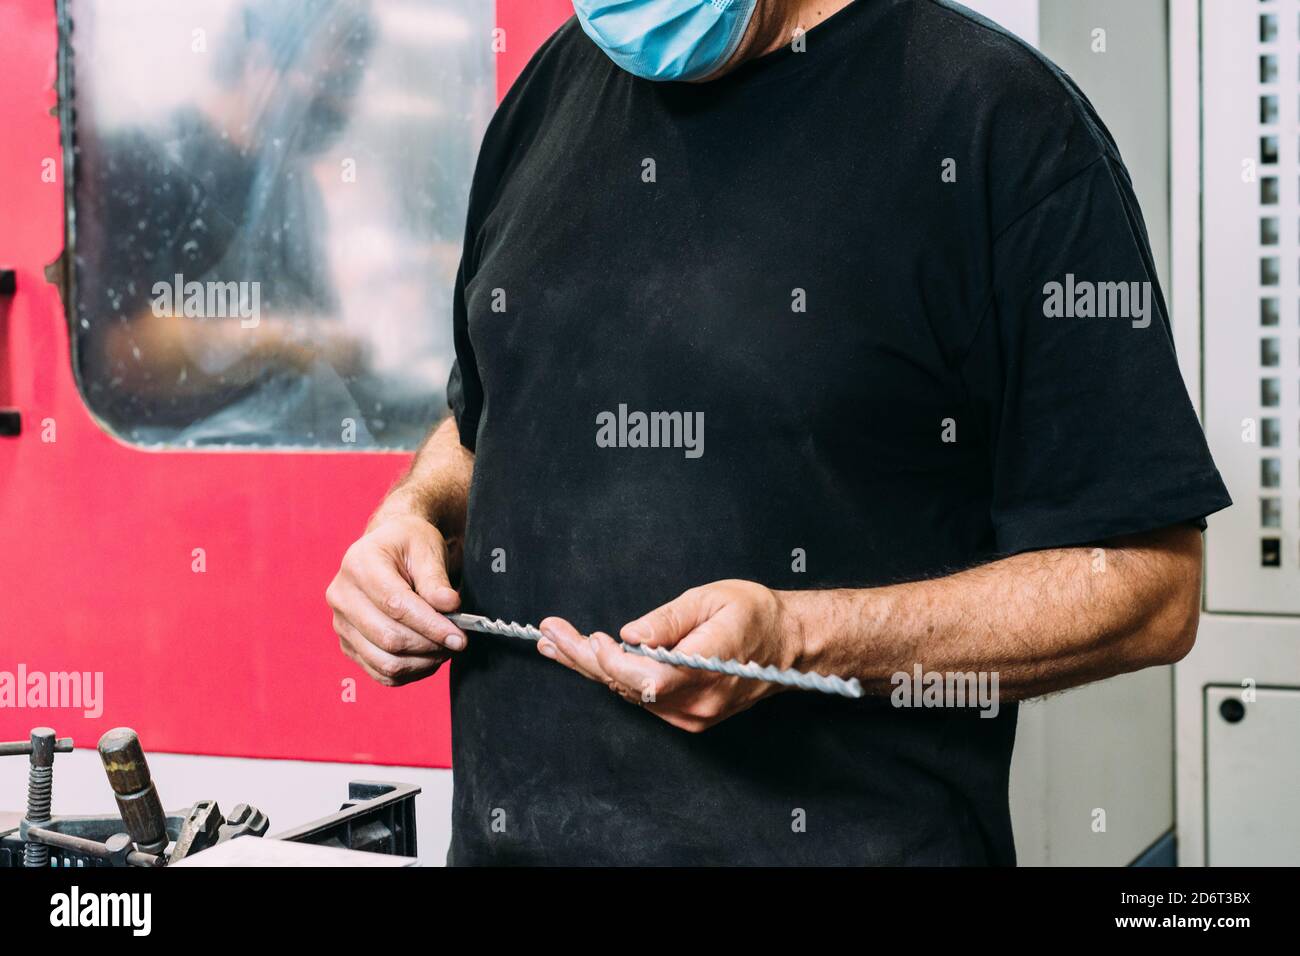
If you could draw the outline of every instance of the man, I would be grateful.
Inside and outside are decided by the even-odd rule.
[[[352,416],[369,439],[366,421],[351,393],[364,364],[362,343],[342,328],[323,239],[330,229],[312,165],[339,139],[350,120],[376,31],[368,0],[248,0],[236,8],[214,55],[214,91],[169,116],[156,128],[130,127],[100,139],[89,137],[78,159],[79,283],[110,290],[109,296],[79,298],[77,363],[93,409],[116,430],[137,440],[200,444],[257,443],[297,428],[316,433],[336,430],[341,419]],[[199,282],[232,289],[224,314],[195,316],[179,295],[159,296],[159,288],[172,288],[179,274],[181,288]]]
[[[1197,628],[1203,517],[1230,504],[1181,382],[1141,216],[1113,141],[1072,82],[1027,46],[961,7],[937,0],[578,1],[578,15],[544,46],[506,98],[486,136],[473,189],[454,320],[458,361],[448,389],[452,410],[346,556],[328,595],[342,649],[383,684],[423,679],[450,656],[455,784],[450,863],[1014,863],[1007,779],[1018,700],[1182,658]],[[660,664],[620,650],[606,628],[625,641],[859,678],[871,693],[858,702]],[[1001,697],[999,707],[929,706],[897,691],[917,672],[972,675]],[[457,608],[543,625],[539,645],[465,635],[444,617]]]

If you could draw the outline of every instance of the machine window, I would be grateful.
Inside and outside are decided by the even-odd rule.
[[[108,428],[128,441],[152,446],[413,447],[445,410],[444,390],[452,358],[451,309],[469,186],[478,145],[495,103],[495,72],[490,43],[495,5],[473,0],[63,0],[64,59],[62,108],[70,172],[71,317],[76,370],[86,403]]]

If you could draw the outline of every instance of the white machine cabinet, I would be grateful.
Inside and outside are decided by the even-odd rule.
[[[1300,751],[1296,747],[1296,729],[1300,724],[1300,689],[1258,689],[1253,702],[1243,703],[1241,687],[1210,687],[1204,690],[1205,717],[1206,799],[1207,831],[1206,862],[1211,865],[1293,865],[1300,856],[1300,827],[1285,824],[1294,818],[1300,786]]]
[[[1172,304],[1181,362],[1189,383],[1199,383],[1202,416],[1213,453],[1236,504],[1212,520],[1206,540],[1205,612],[1196,650],[1176,668],[1176,786],[1178,853],[1182,865],[1300,865],[1300,0],[1170,0],[1172,216]]]
[[[1203,155],[1204,421],[1220,467],[1237,505],[1218,522],[1207,542],[1207,609],[1222,612],[1300,614],[1300,0],[1205,0],[1203,18]]]

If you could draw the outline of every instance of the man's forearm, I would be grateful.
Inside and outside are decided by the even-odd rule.
[[[417,453],[407,474],[395,484],[367,524],[370,529],[388,518],[415,514],[433,523],[447,541],[452,562],[457,566],[466,523],[469,490],[474,464],[474,456],[460,443],[458,430],[454,419],[449,417],[432,431]]]
[[[1011,700],[1030,697],[1182,658],[1194,640],[1199,608],[1201,553],[1200,535],[1194,528],[1173,528],[1095,549],[1075,548],[1026,553],[939,579],[871,589],[779,592],[802,632],[802,669],[856,675],[876,693],[888,693],[894,673],[911,673],[918,663],[925,672],[998,672],[1001,697]]]

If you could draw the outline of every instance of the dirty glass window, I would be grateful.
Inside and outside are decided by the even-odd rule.
[[[130,442],[164,446],[412,447],[445,409],[443,393],[452,357],[450,308],[474,158],[496,98],[490,40],[495,5],[478,0],[65,0],[61,9],[66,43],[63,114],[72,164],[71,241],[73,256],[70,308],[79,381],[89,407],[111,429]]]

